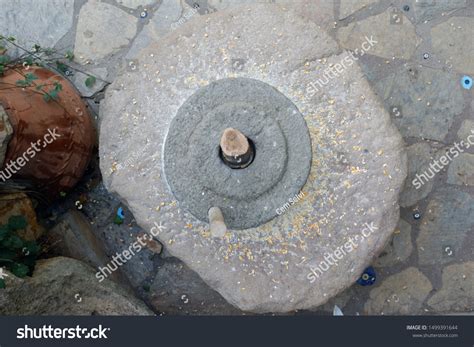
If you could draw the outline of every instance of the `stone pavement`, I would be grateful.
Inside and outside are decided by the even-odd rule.
[[[301,15],[320,25],[344,48],[354,50],[369,36],[378,42],[358,60],[371,85],[403,136],[407,146],[409,171],[400,202],[402,206],[399,226],[385,250],[373,263],[377,274],[375,285],[363,287],[356,284],[321,307],[301,314],[328,313],[335,303],[347,314],[405,314],[469,312],[474,311],[474,171],[474,146],[467,148],[467,137],[474,132],[474,105],[473,90],[461,87],[461,78],[465,75],[474,76],[474,2],[470,0],[413,0],[405,1],[361,0],[318,0],[284,1],[265,1],[292,8]],[[238,0],[165,0],[161,1],[145,0],[68,0],[26,1],[0,0],[0,33],[14,35],[24,45],[40,44],[74,52],[76,61],[82,68],[112,82],[120,69],[141,69],[136,54],[152,40],[159,40],[165,35],[192,20],[198,20],[208,12],[220,11],[238,4],[258,2]],[[238,312],[176,259],[167,257],[165,244],[163,255],[144,254],[126,265],[125,272],[139,295],[158,312],[192,314],[218,314]],[[98,202],[85,207],[92,221],[101,227],[96,229],[111,255],[119,250],[140,231],[127,210],[126,218],[131,226],[116,226],[111,221],[112,207],[120,204],[99,185],[89,192],[90,199]],[[75,81],[96,111],[103,94],[101,83],[86,91],[77,75]],[[414,180],[423,180],[418,189]]]

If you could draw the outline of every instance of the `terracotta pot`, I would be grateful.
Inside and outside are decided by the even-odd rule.
[[[96,137],[91,118],[86,105],[71,84],[61,76],[43,68],[33,67],[27,69],[20,67],[17,71],[9,70],[0,79],[0,104],[6,112],[13,129],[13,136],[9,142],[0,177],[0,181],[7,180],[25,180],[40,192],[45,194],[50,200],[59,197],[60,192],[66,192],[74,186],[82,176],[90,160]],[[45,101],[43,93],[37,90],[35,86],[45,85],[44,90],[49,91],[54,88],[54,82],[58,82],[63,86],[56,100]],[[39,78],[33,81],[34,86],[23,88],[16,87],[15,83],[19,80],[23,80],[26,73],[31,73]]]

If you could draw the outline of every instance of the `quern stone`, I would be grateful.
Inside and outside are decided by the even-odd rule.
[[[311,144],[308,129],[302,115],[290,100],[267,84],[251,79],[234,78],[220,80],[198,90],[180,107],[170,126],[164,148],[164,171],[172,192],[184,208],[203,221],[208,222],[208,210],[214,206],[220,207],[224,213],[226,225],[232,228],[243,229],[259,226],[277,215],[279,207],[283,206],[291,196],[297,195],[306,181],[309,173],[311,161]],[[222,134],[226,128],[236,128],[244,132],[255,149],[254,160],[244,169],[234,169],[225,164],[222,157],[219,153]]]
[[[300,17],[287,8],[276,5],[248,5],[193,19],[157,42],[153,42],[138,55],[139,71],[122,71],[107,91],[101,107],[100,158],[104,181],[109,191],[117,193],[128,206],[143,229],[150,230],[156,222],[162,225],[157,237],[171,255],[179,258],[230,303],[244,311],[261,312],[282,312],[317,307],[355,282],[374,255],[380,253],[397,224],[399,217],[398,195],[406,175],[406,156],[402,139],[386,112],[377,100],[357,63],[349,64],[339,78],[328,81],[322,94],[315,92],[310,83],[318,80],[329,66],[351,58],[347,52],[342,52],[334,40],[313,22]],[[184,204],[170,190],[163,151],[170,127],[184,105],[205,86],[217,94],[222,93],[218,86],[233,80],[233,84],[243,79],[253,79],[257,85],[270,86],[292,103],[285,116],[300,123],[299,117],[303,118],[310,136],[312,157],[309,175],[301,190],[305,195],[295,203],[292,191],[285,187],[281,188],[294,203],[278,216],[258,226],[245,229],[229,228],[222,238],[212,238],[208,223],[196,218]],[[350,240],[358,240],[352,252],[347,253],[315,281],[311,279],[312,270],[323,261],[325,256]],[[142,155],[133,167],[122,165],[128,156],[144,148]],[[226,102],[217,98],[214,107],[216,116]],[[234,106],[236,121],[250,98],[244,99],[242,109]],[[255,209],[265,214],[265,204],[255,204]],[[217,156],[220,133],[214,141]],[[226,92],[237,93],[238,89],[228,88]],[[277,111],[284,117],[285,109]],[[175,172],[176,178],[185,173]],[[262,27],[276,28],[262,31]],[[266,121],[273,121],[269,113]],[[368,233],[367,223],[373,232]]]

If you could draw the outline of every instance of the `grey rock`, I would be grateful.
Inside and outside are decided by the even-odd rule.
[[[376,4],[378,0],[364,0],[360,1],[346,0],[342,0],[340,4],[340,16],[339,14],[340,19],[346,18],[348,16],[359,10],[360,10],[372,4]]]
[[[428,301],[428,305],[437,312],[472,312],[474,308],[474,262],[471,261],[460,264],[454,264],[446,266],[443,270],[442,279],[442,288],[433,295]]]
[[[399,225],[386,247],[381,254],[374,263],[375,266],[380,267],[386,267],[391,266],[402,263],[408,259],[412,252],[413,248],[411,237],[411,225],[404,220],[400,219]]]
[[[175,30],[180,26],[185,24],[189,21],[194,18],[198,18],[200,13],[201,8],[198,6],[197,2],[191,1],[190,0],[189,5],[190,6],[184,5],[183,6],[180,18],[176,21],[171,24],[171,30]]]
[[[16,38],[16,43],[27,49],[31,49],[36,43],[42,47],[47,48],[53,48],[59,40],[71,29],[73,22],[74,1],[65,0],[46,0],[42,1],[30,0],[19,1],[5,0],[0,0],[0,32],[4,37],[12,36]],[[15,55],[19,53],[24,53],[9,48],[9,55]]]
[[[377,94],[383,99],[387,109],[391,110],[395,106],[401,110],[400,114],[394,115],[393,119],[404,137],[415,137],[443,141],[456,116],[462,113],[464,101],[458,79],[455,75],[442,71],[416,65],[407,64],[401,67],[395,72],[383,78],[374,85]]]
[[[117,3],[123,6],[133,9],[135,9],[141,6],[146,6],[156,1],[154,0],[116,0]],[[164,2],[178,2],[178,0],[164,0]]]
[[[430,169],[429,164],[432,162],[435,151],[428,143],[422,142],[411,145],[407,148],[408,162],[408,176],[403,189],[400,195],[400,205],[404,207],[411,206],[428,196],[432,189],[434,184],[434,176],[432,180],[429,177],[423,178]],[[419,175],[425,175],[422,177]]]
[[[159,39],[160,36],[155,33],[151,25],[145,25],[141,31],[137,35],[130,47],[125,56],[126,61],[125,62],[126,68],[130,71],[138,71],[139,67],[138,66],[138,61],[135,59],[138,53],[153,41]]]
[[[474,226],[474,198],[470,193],[463,192],[451,187],[444,187],[435,191],[427,207],[421,223],[420,231],[417,241],[419,264],[424,265],[438,265],[447,263],[453,260],[456,255],[460,254],[465,238],[468,233]]]
[[[20,279],[12,275],[6,276],[6,288],[0,291],[0,313],[4,315],[153,315],[152,311],[147,308],[145,304],[134,297],[112,281],[106,280],[99,282],[95,276],[94,270],[80,261],[62,257],[57,257],[38,261],[33,276]]]
[[[137,18],[110,4],[95,0],[91,0],[84,4],[80,10],[76,33],[74,55],[75,53],[75,59],[81,63],[85,63],[89,61],[95,62],[99,61],[116,52],[130,43],[131,39],[135,36],[137,28]]]
[[[452,184],[461,185],[465,185],[474,186],[474,154],[462,153],[456,158],[452,162],[449,166],[447,183]]]
[[[332,298],[327,302],[323,305],[314,309],[309,310],[312,311],[322,311],[327,312],[332,314],[334,310],[334,306],[337,305],[343,311],[346,306],[352,298],[357,295],[355,291],[354,286],[352,286]]]
[[[461,9],[466,6],[467,0],[452,0],[448,1],[440,0],[417,0],[414,4],[415,21],[418,23],[427,22],[432,20],[443,16],[451,11]]]
[[[331,28],[334,22],[334,0],[300,0],[296,1],[292,0],[208,0],[207,3],[210,11],[218,10],[219,11],[242,5],[249,5],[257,3],[280,5],[286,9],[291,10],[303,17],[309,19],[324,28]],[[245,11],[245,7],[241,10]]]
[[[106,84],[107,78],[108,76],[106,68],[93,68],[87,71],[88,73],[96,78],[95,83],[90,87],[86,86],[86,81],[89,75],[78,72],[75,73],[73,80],[75,86],[83,97],[90,97],[99,91],[103,89]]]
[[[305,18],[309,19],[324,27],[330,27],[334,21],[334,0],[304,0],[300,1],[280,0],[240,0],[236,1],[220,0],[213,1],[191,0],[187,0],[185,5],[182,6],[179,1],[164,1],[153,15],[149,23],[145,25],[141,32],[138,34],[126,56],[128,60],[134,59],[139,52],[153,41],[157,41],[168,33],[174,31],[191,20],[199,17],[199,14],[205,14],[211,12],[220,11],[245,5],[251,5],[256,3],[267,4],[280,5],[286,10],[290,10]],[[245,11],[245,7],[241,7],[241,11]]]
[[[189,22],[160,40],[152,43],[137,56],[140,63],[138,72],[123,71],[109,88],[101,105],[100,164],[105,184],[109,191],[118,193],[130,208],[138,223],[145,230],[150,230],[154,223],[161,223],[163,227],[157,237],[170,254],[180,259],[229,302],[242,310],[256,312],[281,312],[316,307],[354,283],[364,269],[381,250],[397,225],[399,217],[398,195],[406,175],[406,159],[402,138],[371,90],[358,65],[352,64],[346,68],[339,78],[330,80],[325,87],[325,95],[311,91],[309,87],[329,66],[350,58],[347,52],[342,53],[336,43],[313,22],[277,5],[249,5],[244,12],[238,9],[214,13]],[[271,85],[291,100],[304,116],[311,136],[313,157],[310,176],[303,190],[307,196],[282,215],[256,228],[228,231],[223,239],[212,239],[208,225],[196,219],[172,195],[163,176],[163,144],[170,123],[183,103],[199,88],[217,80],[232,77],[252,78]],[[360,244],[311,284],[311,269],[322,264],[324,254],[344,245],[350,237],[357,237],[365,244]],[[126,158],[144,147],[143,160],[133,168],[122,165]],[[360,235],[366,223],[373,224],[375,232],[362,239]],[[261,30],[262,26],[277,29]]]
[[[335,20],[334,13],[335,0],[302,0],[298,1],[286,0],[279,0],[276,2],[293,11],[304,18],[306,18],[314,22],[324,29],[327,30],[333,28]]]
[[[54,227],[48,231],[48,240],[51,245],[51,251],[62,256],[68,257],[82,261],[95,268],[103,266],[111,260],[106,255],[104,247],[101,241],[96,236],[96,234],[88,220],[79,212],[72,210],[61,216],[62,217]],[[111,277],[117,281],[123,281],[123,278],[119,271],[112,273]]]
[[[372,16],[357,22],[353,22],[344,27],[338,28],[337,37],[342,46],[347,49],[361,51],[363,42],[367,40],[366,37],[371,37],[378,42],[366,52],[368,54],[374,55],[390,59],[394,58],[408,59],[412,56],[421,40],[416,33],[413,24],[402,14],[400,14],[401,22],[398,24],[391,23],[391,8],[382,13],[374,16]]]
[[[108,259],[100,265],[101,269],[105,267],[113,260],[113,256],[130,247],[144,231],[134,223],[133,216],[119,200],[114,196],[108,193],[101,183],[88,192],[88,201],[84,204],[81,211],[90,222],[92,226],[91,230],[104,246]],[[146,246],[144,247],[115,272],[113,272],[112,279],[117,273],[120,277],[116,279],[125,285],[130,284],[137,292],[141,289],[144,282],[152,276],[156,270],[154,266],[153,258],[161,245],[151,242],[146,242]],[[132,155],[125,160],[123,165],[132,168],[139,164],[142,159],[139,151],[136,155]],[[123,225],[118,225],[113,222],[117,212],[118,207],[123,207],[125,217]],[[121,273],[126,279],[122,280]],[[108,274],[107,270],[104,271]]]
[[[468,57],[474,55],[474,48],[472,42],[472,37],[474,37],[474,18],[464,17],[452,17],[446,21],[437,25],[431,29],[431,35],[433,50],[447,65],[457,71],[467,73],[474,73],[474,61]],[[441,1],[437,3],[449,3],[446,1]]]
[[[180,1],[168,0],[169,1],[164,1],[154,13],[151,19],[143,28],[134,40],[130,48],[125,57],[129,61],[134,60],[139,52],[153,41],[157,41],[158,40],[169,32],[180,26],[180,22],[179,21],[183,13],[183,9],[181,6]],[[193,16],[188,15],[187,20]],[[135,62],[133,62],[134,65],[139,65]]]
[[[468,141],[468,137],[474,134],[474,120],[466,119],[462,123],[460,128],[457,133],[457,135],[460,140],[464,140],[465,142],[469,142]],[[471,105],[474,106],[474,100]],[[474,107],[473,108],[472,106],[473,110],[474,112]],[[471,138],[473,137],[469,138],[469,139],[473,139]]]
[[[243,314],[238,309],[227,303],[225,299],[214,290],[209,287],[196,273],[176,258],[168,258],[158,269],[150,289],[150,296],[148,300],[155,311],[170,315],[176,314],[197,315],[230,315]]]
[[[365,304],[365,309],[369,315],[409,315],[420,314],[423,303],[433,288],[428,278],[416,268],[410,267],[401,272],[384,279],[380,285],[370,291],[370,297]]]
[[[163,1],[163,2],[158,9],[154,14],[149,25],[152,25],[156,34],[163,35],[171,29],[171,25],[178,20],[181,16],[183,9],[181,6],[180,1]]]

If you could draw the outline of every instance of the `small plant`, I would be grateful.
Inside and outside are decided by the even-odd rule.
[[[18,277],[22,278],[28,275],[31,275],[35,266],[37,257],[40,251],[40,248],[35,241],[28,241],[19,236],[17,232],[26,228],[27,222],[24,216],[13,216],[9,218],[7,225],[0,225],[0,267],[5,268]],[[5,288],[5,284],[4,279],[0,278],[0,288]]]
[[[75,73],[80,73],[86,75],[87,77],[84,83],[86,87],[91,88],[99,78],[72,66],[74,55],[70,50],[62,54],[51,48],[44,48],[37,44],[30,49],[26,49],[17,43],[14,37],[7,37],[0,34],[0,77],[5,74],[8,70],[14,70],[22,75],[25,79],[17,81],[16,87],[26,88],[27,87],[35,87],[36,91],[42,94],[45,101],[56,100],[62,87],[59,83],[55,83],[50,89],[44,89],[48,85],[36,85],[34,81],[38,78],[32,73],[25,74],[21,73],[21,67],[28,69],[31,66],[38,66],[48,68],[57,72],[62,75],[67,79]],[[18,57],[14,59],[10,57],[6,54],[9,46],[16,48],[20,53]]]

